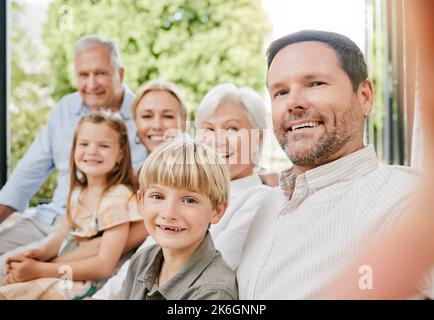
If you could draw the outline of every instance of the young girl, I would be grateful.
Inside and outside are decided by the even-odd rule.
[[[44,247],[8,259],[6,286],[0,287],[0,297],[7,299],[75,299],[92,294],[99,285],[93,280],[100,280],[109,277],[113,272],[121,257],[128,237],[130,221],[140,220],[134,193],[132,164],[126,126],[117,114],[98,112],[84,116],[79,123],[74,136],[70,162],[70,192],[68,196],[67,214],[60,230]],[[101,237],[101,243],[97,254],[88,257],[61,263],[50,262],[53,258],[64,255],[69,251],[80,246],[86,246],[87,241],[96,237]],[[63,280],[59,281],[60,276]]]

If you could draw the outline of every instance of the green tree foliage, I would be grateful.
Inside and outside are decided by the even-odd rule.
[[[192,112],[197,104],[208,90],[219,83],[226,82],[250,86],[260,92],[264,89],[265,71],[264,40],[271,28],[261,7],[260,0],[90,0],[83,1],[68,0],[54,0],[49,6],[47,20],[44,26],[44,41],[49,50],[48,68],[34,68],[43,58],[33,42],[16,21],[12,24],[11,99],[10,109],[11,151],[10,167],[14,168],[25,153],[35,136],[46,122],[54,102],[64,95],[74,91],[73,46],[80,37],[87,34],[97,34],[113,38],[119,44],[126,73],[126,82],[134,91],[147,80],[158,77],[173,81],[184,90]],[[51,197],[55,186],[55,174],[53,174],[31,201],[32,205]],[[13,0],[13,13],[18,16],[23,8]]]
[[[11,33],[11,92],[9,108],[9,116],[11,132],[11,157],[9,160],[9,166],[13,169],[25,153],[33,140],[36,134],[46,122],[53,103],[50,96],[51,92],[46,82],[46,74],[42,71],[37,71],[35,67],[40,61],[40,55],[33,42],[18,23],[13,23]],[[55,174],[52,174],[31,201],[31,205],[35,205],[44,199],[50,199],[55,186]],[[18,22],[22,8],[15,0],[12,4],[12,12]]]
[[[54,89],[54,97],[58,98],[74,90],[73,59],[73,46],[80,37],[87,34],[97,34],[113,38],[119,44],[126,73],[126,83],[134,90],[147,80],[158,77],[174,81],[184,90],[192,110],[211,87],[223,82],[232,82],[236,84],[250,86],[262,93],[264,86],[265,74],[264,39],[271,29],[259,0],[92,0],[84,1],[68,0],[56,0],[49,6],[48,19],[44,29],[45,44],[51,49],[50,63]]]

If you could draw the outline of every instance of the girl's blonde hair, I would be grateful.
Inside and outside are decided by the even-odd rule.
[[[127,128],[123,120],[119,114],[106,111],[99,111],[85,115],[81,118],[75,131],[70,156],[70,188],[67,201],[67,216],[68,220],[73,227],[75,226],[71,213],[71,197],[72,193],[76,187],[85,188],[88,183],[86,175],[77,168],[74,158],[77,140],[80,129],[84,123],[88,123],[99,124],[103,123],[107,125],[119,134],[119,141],[120,149],[123,155],[120,161],[107,175],[107,184],[104,190],[105,193],[112,187],[119,184],[123,184],[129,188],[134,192],[136,188],[134,183],[134,179],[130,147],[128,137]]]
[[[183,189],[199,193],[208,196],[214,208],[219,205],[227,202],[229,197],[229,186],[230,178],[226,166],[223,161],[213,149],[187,138],[177,138],[165,142],[159,146],[153,151],[145,162],[140,172],[139,180],[141,193],[144,194],[147,189],[153,185],[162,185],[178,189]]]
[[[188,111],[186,105],[185,100],[179,88],[173,83],[168,81],[164,81],[159,79],[155,79],[149,81],[142,86],[139,90],[133,103],[131,107],[131,113],[134,120],[136,119],[136,111],[138,106],[140,102],[147,93],[154,91],[165,91],[171,94],[179,101],[181,108],[181,118],[184,123],[187,119]]]

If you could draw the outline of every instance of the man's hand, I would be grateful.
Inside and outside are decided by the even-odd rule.
[[[0,204],[0,223],[1,223],[7,218],[14,212],[17,211],[17,210],[9,206],[3,205]]]

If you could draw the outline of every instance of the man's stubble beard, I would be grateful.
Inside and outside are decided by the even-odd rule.
[[[275,136],[276,136],[281,147],[294,165],[302,167],[315,167],[326,163],[330,161],[329,159],[334,155],[349,142],[355,138],[363,128],[363,121],[358,120],[359,116],[363,118],[363,115],[358,115],[355,107],[349,107],[342,115],[338,124],[336,116],[334,119],[333,131],[329,132],[325,132],[307,152],[298,153],[289,147],[290,143],[287,138],[287,134],[279,134],[286,131],[283,124],[279,127],[279,130],[274,130]],[[297,142],[298,143],[305,138],[300,137]],[[362,123],[362,128],[360,128],[359,121]],[[301,116],[297,116],[297,118],[301,118]],[[323,116],[320,117],[325,120]],[[324,121],[322,125],[325,125]],[[326,130],[328,129],[324,126]]]

